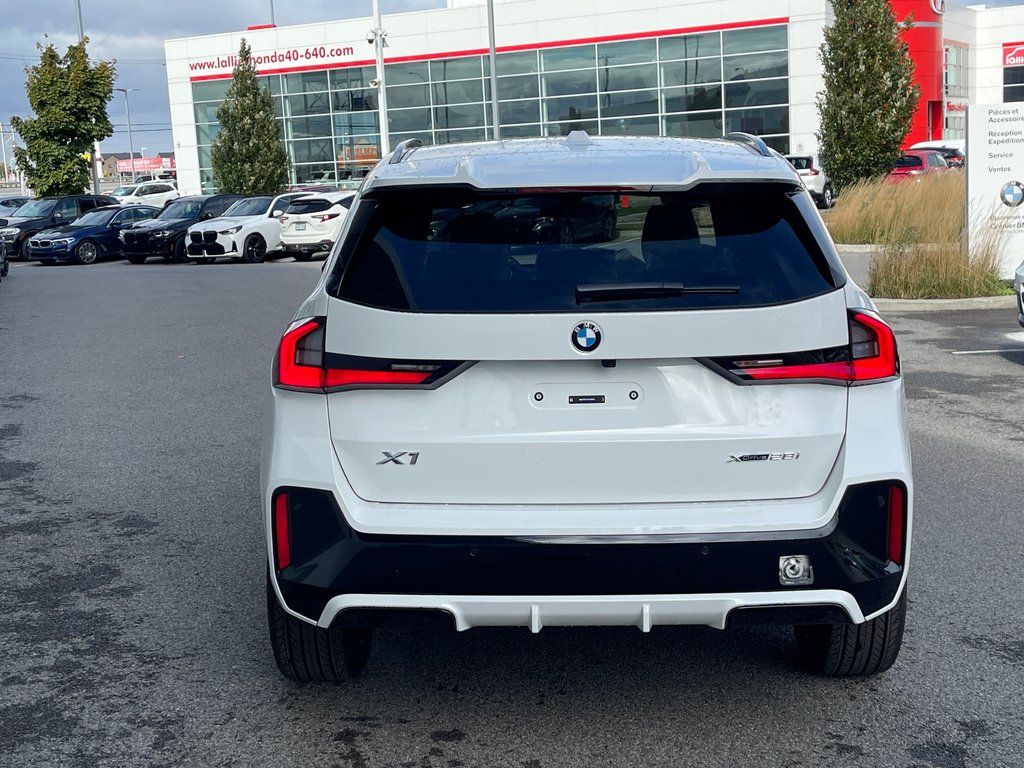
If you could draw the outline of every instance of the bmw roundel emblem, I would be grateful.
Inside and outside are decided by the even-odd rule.
[[[585,352],[591,352],[597,349],[601,342],[602,334],[600,327],[593,322],[585,321],[576,325],[571,334],[571,343],[578,351]]]
[[[1000,199],[1003,204],[1008,207],[1018,207],[1024,200],[1024,186],[1018,181],[1014,180],[1003,185],[1000,192]]]

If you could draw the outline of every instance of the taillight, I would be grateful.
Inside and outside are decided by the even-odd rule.
[[[287,221],[289,217],[285,215],[283,215],[279,217],[279,222],[284,225]]]
[[[906,495],[903,487],[899,485],[893,485],[890,489],[888,510],[889,514],[887,536],[887,555],[889,560],[898,565],[902,564],[903,560],[905,532],[906,504]]]
[[[356,357],[345,355],[325,353],[326,318],[317,317],[295,321],[282,337],[274,364],[273,383],[275,387],[296,391],[323,393],[360,388],[386,388],[433,387],[467,364],[459,362],[445,361],[414,361]]]
[[[861,312],[851,312],[849,316],[849,345],[803,352],[715,359],[703,361],[715,370],[722,371],[739,383],[763,383],[785,381],[819,381],[824,383],[851,384],[889,379],[899,375],[899,362],[894,335],[888,325],[874,316]]]
[[[850,318],[851,353],[852,369],[851,382],[861,382],[892,378],[899,374],[899,361],[894,334],[889,326],[880,319],[864,313],[853,312]]]
[[[330,213],[326,214],[323,214],[315,217],[322,223],[340,216],[340,213]]]
[[[289,501],[287,492],[280,492],[273,498],[273,533],[275,560],[278,570],[282,570],[291,564],[291,533],[289,517]]]
[[[810,168],[808,171],[808,175],[812,176],[816,176],[820,174],[819,170],[815,168]]]

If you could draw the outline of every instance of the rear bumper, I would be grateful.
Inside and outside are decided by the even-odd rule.
[[[331,249],[333,245],[333,241],[329,240],[323,240],[316,242],[305,242],[301,243],[287,242],[282,242],[282,247],[285,252],[290,254],[299,253],[306,253],[310,254],[321,253],[328,253]]]
[[[668,536],[636,537],[636,543],[560,543],[507,536],[412,536],[364,534],[351,528],[330,493],[306,489],[286,489],[299,501],[290,514],[292,564],[275,573],[279,597],[290,612],[325,627],[349,612],[431,610],[449,613],[460,630],[474,626],[525,626],[537,631],[544,625],[635,625],[646,631],[658,624],[702,624],[724,629],[737,610],[766,609],[760,620],[791,622],[791,609],[804,608],[802,623],[846,621],[857,623],[888,608],[898,597],[906,569],[887,559],[887,482],[848,487],[833,521],[822,529],[773,535],[737,536],[704,542]],[[807,555],[813,569],[813,583],[797,586],[780,584],[780,557]]]

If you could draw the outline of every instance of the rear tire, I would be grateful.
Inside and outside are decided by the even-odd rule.
[[[830,209],[834,204],[835,200],[834,191],[830,185],[826,185],[823,191],[820,199],[818,205],[819,208],[825,210]]]
[[[298,619],[285,612],[278,601],[268,572],[267,579],[267,610],[271,644],[276,664],[285,677],[300,683],[324,683],[337,685],[360,674],[367,664],[372,644],[372,628],[353,628],[325,630]]]
[[[889,669],[898,657],[904,632],[907,603],[907,591],[905,586],[903,593],[894,607],[884,614],[862,624],[796,625],[794,629],[796,637],[798,660],[807,671],[821,675],[839,677],[871,676]]]

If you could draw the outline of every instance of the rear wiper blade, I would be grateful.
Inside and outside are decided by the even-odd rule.
[[[731,295],[739,292],[739,286],[686,286],[681,283],[665,282],[653,283],[631,283],[579,284],[576,288],[576,304],[613,301],[673,298],[688,295]]]

